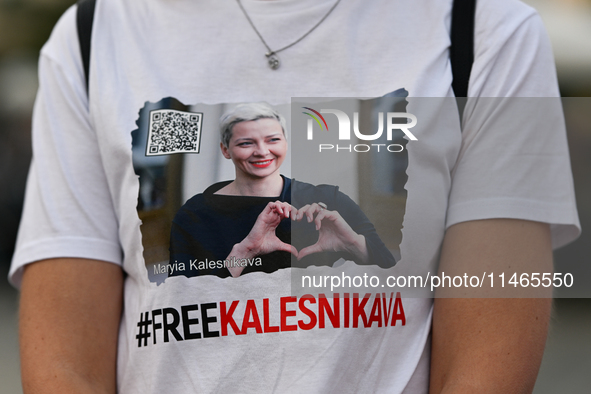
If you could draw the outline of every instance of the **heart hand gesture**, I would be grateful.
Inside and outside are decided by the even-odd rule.
[[[314,203],[305,206],[299,209],[295,218],[298,221],[304,218],[310,223],[314,221],[316,229],[319,233],[318,241],[313,245],[307,247],[299,251],[297,255],[299,260],[308,255],[325,251],[345,251],[350,253],[359,258],[365,264],[369,258],[366,242],[364,236],[355,232],[337,211],[331,211],[325,208],[324,204],[320,203]]]
[[[276,251],[286,251],[298,257],[298,252],[295,247],[281,241],[276,234],[276,229],[282,220],[286,218],[295,217],[297,210],[288,203],[277,201],[268,203],[264,210],[259,215],[253,227],[250,232],[244,240],[234,246],[228,257],[253,258],[260,255],[264,255]],[[229,270],[233,277],[239,276],[244,268],[242,267],[230,267]]]

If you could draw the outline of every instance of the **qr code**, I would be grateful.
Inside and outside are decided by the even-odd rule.
[[[146,152],[146,156],[150,156],[163,155],[175,153],[199,153],[202,122],[203,114],[169,109],[163,109],[150,111],[150,116],[148,138]]]

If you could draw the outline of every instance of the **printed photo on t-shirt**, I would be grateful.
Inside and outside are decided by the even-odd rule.
[[[287,268],[296,268],[303,272],[315,267],[332,268],[350,266],[371,266],[386,270],[395,266],[400,257],[401,230],[405,211],[408,157],[406,145],[412,138],[413,115],[406,113],[406,91],[401,89],[386,97],[371,100],[351,99],[293,99],[291,105],[271,106],[265,103],[207,104],[185,104],[171,97],[153,103],[148,102],[140,109],[132,139],[134,169],[139,178],[138,213],[140,218],[144,260],[149,281],[158,284],[173,276],[235,278],[258,272],[270,274]]]

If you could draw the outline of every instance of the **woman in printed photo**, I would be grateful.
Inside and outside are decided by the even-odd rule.
[[[222,277],[235,276],[257,271],[270,273],[282,268],[332,265],[340,259],[354,261],[358,264],[372,264],[386,268],[394,266],[396,262],[379,237],[373,225],[354,201],[338,190],[337,186],[324,185],[316,186],[287,178],[279,172],[288,151],[285,118],[271,107],[263,103],[240,104],[221,118],[221,151],[225,158],[233,161],[236,177],[233,181],[216,183],[187,201],[178,212],[172,224],[170,244],[170,264],[183,263],[192,270],[181,273],[186,276],[215,275]]]

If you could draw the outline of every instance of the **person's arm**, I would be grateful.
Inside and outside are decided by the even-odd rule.
[[[532,393],[544,350],[551,308],[551,290],[545,289],[547,298],[436,298],[434,302],[430,393]],[[456,296],[501,295],[499,274],[505,271],[505,291],[507,291],[508,274],[516,273],[552,272],[552,257],[549,226],[539,222],[505,219],[493,219],[464,222],[451,226],[445,235],[441,255],[439,271],[451,276],[456,275],[494,273],[496,277],[493,289],[480,289],[476,292],[467,293],[465,289],[460,289]]]
[[[123,273],[118,265],[101,261],[76,259],[51,259],[30,264],[25,267],[21,289],[19,326],[22,380],[24,393],[116,393],[116,364],[118,332],[122,309]]]
[[[296,209],[288,203],[279,201],[268,203],[257,219],[253,227],[245,239],[234,245],[226,260],[231,260],[234,258],[245,258],[249,259],[276,251],[282,251],[290,253],[297,256],[298,252],[294,246],[283,242],[278,238],[275,231],[282,219],[290,219],[295,220]],[[245,267],[227,267],[233,277],[240,276]]]

